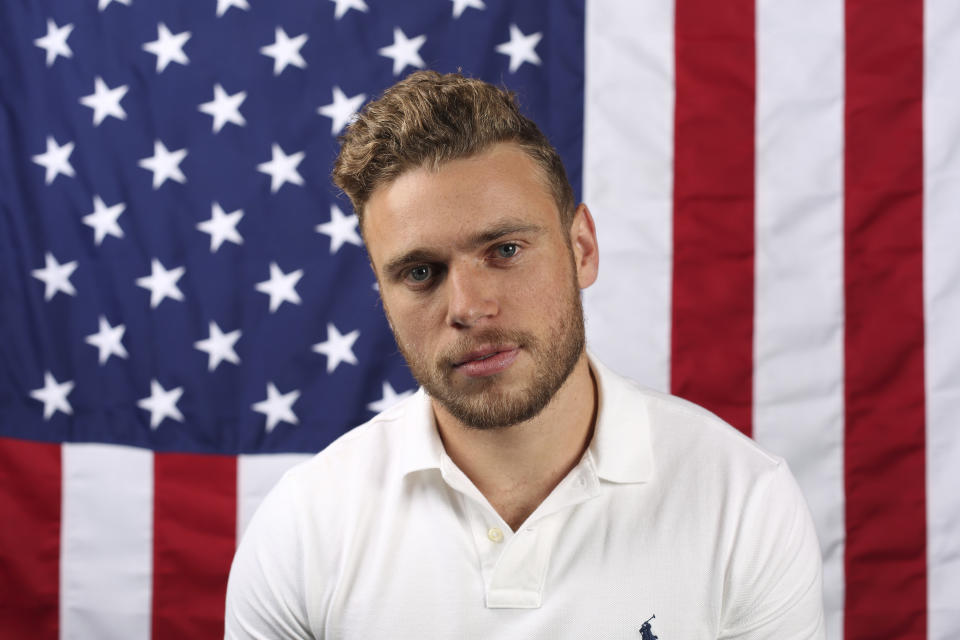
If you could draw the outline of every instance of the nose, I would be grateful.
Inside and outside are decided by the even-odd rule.
[[[449,325],[458,328],[470,328],[482,323],[487,319],[495,317],[499,311],[496,285],[481,264],[456,264],[449,267],[447,278],[448,299],[446,320]]]

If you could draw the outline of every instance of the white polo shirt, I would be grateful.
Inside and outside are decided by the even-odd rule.
[[[421,639],[436,638],[558,639],[565,638],[641,639],[640,627],[647,619],[659,640],[823,638],[820,552],[808,510],[787,466],[709,412],[671,396],[643,390],[591,359],[601,397],[594,438],[581,460],[518,530],[513,532],[445,452],[435,426],[429,398],[423,391],[343,436],[318,455],[287,473],[263,502],[244,535],[234,559],[227,592],[226,637],[231,638]]]

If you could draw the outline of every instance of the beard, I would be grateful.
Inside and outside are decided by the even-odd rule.
[[[464,425],[476,429],[496,429],[509,427],[534,418],[545,408],[573,371],[585,347],[585,331],[579,288],[575,280],[567,290],[559,316],[542,336],[523,331],[488,329],[462,336],[433,362],[406,347],[396,334],[397,343],[414,377],[427,393]],[[460,355],[484,345],[497,345],[514,344],[533,359],[533,375],[518,389],[502,389],[501,374],[455,382],[455,365]]]

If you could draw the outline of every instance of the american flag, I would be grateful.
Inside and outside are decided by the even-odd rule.
[[[261,498],[283,471],[414,388],[386,326],[349,203],[328,182],[338,134],[361,104],[416,67],[467,73],[509,87],[560,150],[574,185],[597,219],[602,259],[600,281],[585,293],[589,344],[601,360],[642,382],[704,404],[788,460],[814,512],[824,555],[829,638],[959,638],[960,625],[960,143],[960,5],[953,0],[538,0],[312,0],[51,0],[0,3],[0,543],[0,638],[221,638],[225,579],[237,538]]]

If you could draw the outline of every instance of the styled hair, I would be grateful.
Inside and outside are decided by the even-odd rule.
[[[340,138],[341,146],[332,174],[333,182],[348,195],[363,228],[364,207],[375,189],[392,181],[405,171],[424,166],[437,171],[446,161],[474,156],[499,143],[510,142],[519,146],[541,169],[546,186],[551,191],[565,228],[572,222],[575,207],[573,191],[558,153],[532,120],[521,114],[512,92],[480,80],[465,77],[458,73],[442,74],[432,71],[416,71],[386,90],[381,97],[365,106]]]

